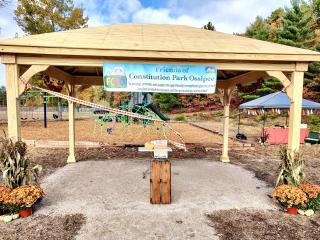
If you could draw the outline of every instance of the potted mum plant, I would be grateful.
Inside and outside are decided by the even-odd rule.
[[[282,206],[286,208],[287,213],[292,214],[296,214],[298,213],[298,209],[302,208],[303,209],[307,208],[307,206],[308,198],[306,193],[298,187],[291,185],[281,185],[272,190],[272,195],[276,202],[277,202]]]
[[[306,193],[308,200],[306,204],[307,205],[307,209],[311,209],[314,211],[319,210],[320,208],[320,185],[313,184],[307,183],[303,183],[305,184],[300,184],[298,187],[304,192]]]
[[[32,213],[32,209],[33,205],[42,199],[44,195],[44,193],[41,187],[37,186],[29,185],[25,185],[16,188],[11,191],[8,200],[4,203],[8,206],[13,206],[18,207],[19,211],[19,215],[22,217],[26,217],[31,215]]]

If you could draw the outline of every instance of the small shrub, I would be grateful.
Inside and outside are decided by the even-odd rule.
[[[174,118],[176,119],[174,120],[179,121],[186,121],[186,117],[183,115],[181,115]]]
[[[312,115],[308,116],[308,121],[307,119],[308,126],[311,131],[320,131],[320,117],[319,117],[316,115]]]
[[[209,117],[205,114],[201,112],[198,114],[198,118],[201,120],[207,120],[208,118]]]
[[[215,111],[217,112],[212,112],[211,115],[215,117],[220,117],[224,116],[224,112],[222,111]]]

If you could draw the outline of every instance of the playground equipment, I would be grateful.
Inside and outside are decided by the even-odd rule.
[[[95,115],[100,113],[99,117],[95,119],[94,133],[97,133],[97,128],[101,127],[100,128],[100,134],[102,134],[105,130],[107,134],[111,134],[115,131],[116,123],[120,123],[117,125],[122,128],[128,128],[122,133],[131,134],[131,131],[133,131],[135,135],[139,132],[135,131],[132,126],[138,125],[143,125],[144,129],[144,132],[148,132],[149,128],[146,127],[151,125],[153,129],[159,132],[164,135],[166,131],[165,126],[157,124],[152,120],[133,118],[120,114],[114,114],[100,110],[94,110]],[[170,119],[159,111],[152,103],[151,97],[151,93],[142,93],[132,93],[131,98],[127,103],[120,105],[119,109],[129,112],[135,113],[153,118],[159,118],[164,121],[169,121]],[[127,127],[131,126],[130,128]]]
[[[42,114],[43,114],[44,126],[46,129],[47,125],[47,106],[55,104],[53,99],[57,99],[57,113],[54,113],[52,117],[56,120],[58,119],[62,119],[62,106],[60,99],[55,96],[48,96],[46,92],[41,90],[30,90],[28,91],[27,91],[20,97],[22,109],[21,114],[21,119],[24,120],[40,120]]]
[[[163,114],[153,105],[152,100],[152,95],[151,93],[135,92],[136,93],[132,93],[132,96],[129,102],[129,104],[134,105],[142,105],[149,109],[157,115],[161,120],[166,121],[170,121],[170,118]]]
[[[113,108],[93,103],[86,101],[70,96],[57,92],[47,89],[36,86],[34,86],[29,83],[22,77],[18,79],[29,89],[31,88],[39,90],[56,97],[78,104],[96,109],[103,110],[115,114],[119,114],[124,116],[124,118],[129,117],[132,119],[144,120],[148,122],[149,121],[153,121],[158,123],[162,123],[162,126],[165,126],[169,131],[171,133],[177,138],[173,140],[169,138],[169,134],[165,133],[164,134],[164,135],[168,141],[170,143],[176,147],[182,149],[186,151],[186,146],[184,142],[184,140],[182,136],[178,131],[174,130],[171,126],[161,119],[157,118],[153,118],[152,116],[144,115],[135,112],[131,112],[120,109]]]

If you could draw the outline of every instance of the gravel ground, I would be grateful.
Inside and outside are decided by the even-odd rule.
[[[210,221],[206,216],[216,210],[239,208],[274,209],[274,205],[267,196],[271,190],[265,183],[254,178],[254,174],[237,166],[206,160],[172,160],[172,194],[173,202],[169,205],[150,205],[149,200],[149,179],[143,179],[142,174],[149,165],[149,160],[110,160],[106,161],[87,161],[65,166],[44,179],[42,184],[47,194],[38,210],[35,214],[56,216],[79,213],[85,215],[86,221],[76,239],[218,239],[213,228],[209,226]]]

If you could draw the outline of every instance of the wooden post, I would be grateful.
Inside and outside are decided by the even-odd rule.
[[[296,71],[297,72],[293,72],[291,76],[291,80],[290,91],[288,92],[291,96],[290,95],[291,100],[290,109],[289,123],[288,144],[289,154],[293,155],[294,153],[299,151],[300,141],[300,131],[302,103],[303,88],[304,72],[300,72]]]
[[[153,204],[160,204],[161,200],[160,189],[160,161],[158,160],[155,160],[151,161],[150,182],[150,202]]]
[[[229,120],[230,108],[230,104],[232,92],[234,88],[233,87],[229,87],[224,89],[223,90],[223,94],[222,99],[221,99],[224,106],[223,126],[223,144],[222,155],[220,159],[221,161],[226,163],[230,162],[228,153],[229,133]]]
[[[74,103],[70,101],[68,101],[69,120],[69,154],[67,162],[70,163],[74,163],[76,162],[75,153],[75,116],[74,107]],[[69,95],[74,97],[75,93],[74,85],[70,85],[70,88]]]
[[[7,109],[8,129],[8,136],[14,140],[21,140],[20,117],[20,107],[19,92],[18,65],[15,63],[6,63],[5,66],[6,72],[5,77],[6,75],[6,80],[7,102]]]
[[[171,164],[168,160],[164,161],[161,161],[155,159],[151,161],[150,186],[150,202],[153,204],[170,204],[171,202]]]
[[[170,162],[166,160],[161,162],[161,203],[164,204],[170,204],[171,202],[171,164]]]

